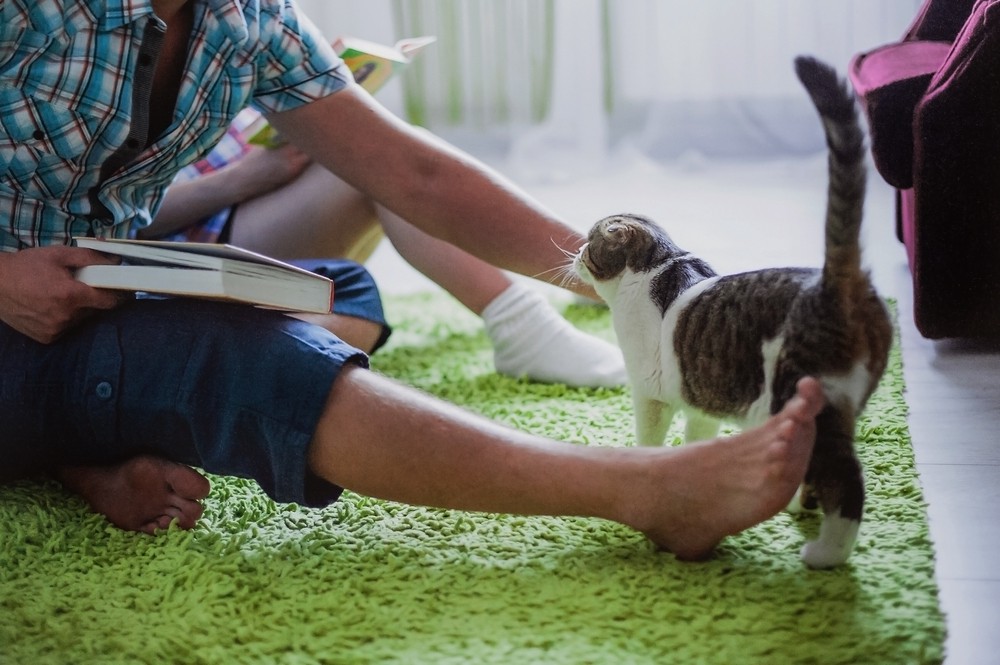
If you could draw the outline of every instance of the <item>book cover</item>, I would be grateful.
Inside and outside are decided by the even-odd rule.
[[[404,39],[391,46],[353,37],[339,37],[332,44],[335,51],[344,61],[353,74],[355,81],[370,93],[375,94],[391,78],[406,67],[420,50],[436,41],[436,37],[426,36]],[[249,143],[266,147],[274,147],[281,144],[281,138],[262,115],[246,129],[245,134]]]
[[[428,36],[401,40],[392,47],[353,37],[341,37],[333,42],[334,49],[351,70],[357,83],[373,94],[383,87],[386,82],[407,66],[418,52],[435,41],[435,37]]]
[[[95,287],[170,295],[219,299],[246,303],[279,310],[319,313],[330,313],[333,297],[333,284],[331,280],[293,265],[231,245],[224,244],[89,238],[74,238],[77,246],[123,257],[120,265],[92,265],[76,270],[76,279]]]

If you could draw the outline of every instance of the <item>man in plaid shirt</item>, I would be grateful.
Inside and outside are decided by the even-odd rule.
[[[380,310],[361,280],[358,309],[346,312],[342,337],[283,314],[233,305],[182,299],[126,301],[73,280],[75,267],[111,261],[99,253],[68,246],[73,236],[122,237],[148,224],[175,172],[204,155],[247,103],[263,111],[281,135],[345,181],[421,228],[495,265],[527,275],[551,274],[584,239],[477,162],[393,117],[363,92],[293,0],[0,0],[0,247],[0,424],[4,479],[53,468],[68,487],[122,528],[153,532],[176,519],[183,528],[195,524],[209,486],[189,464],[215,472],[253,477],[274,499],[324,506],[343,489],[403,502],[469,510],[601,517],[627,524],[684,558],[702,557],[722,538],[767,518],[788,504],[804,475],[823,398],[817,382],[803,379],[797,397],[760,429],[686,448],[612,449],[551,441],[496,425],[364,370],[366,354],[385,333]]]

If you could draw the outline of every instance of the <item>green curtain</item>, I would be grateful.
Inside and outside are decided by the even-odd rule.
[[[465,126],[476,129],[525,126],[537,123],[546,117],[551,101],[554,60],[554,0],[392,0],[396,34],[400,37],[434,35],[439,40],[420,54],[407,70],[403,78],[406,116],[410,122],[426,127]]]

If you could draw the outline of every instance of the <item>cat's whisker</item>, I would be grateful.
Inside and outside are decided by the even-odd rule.
[[[538,279],[545,279],[548,275],[553,274],[557,275],[566,270],[566,266],[557,266],[538,273],[533,274],[532,277]]]
[[[576,272],[573,266],[573,259],[566,263],[532,275],[533,278],[549,281],[548,276],[554,276],[551,282],[563,288],[565,288],[572,284],[577,278]]]
[[[559,286],[565,288],[574,282],[577,278],[575,271],[574,272],[570,266],[565,267],[560,275]]]
[[[575,254],[567,254],[567,258],[566,262],[548,269],[532,276],[538,278],[542,278],[548,274],[569,273],[571,276],[574,272],[573,268],[576,258]]]
[[[559,245],[555,240],[550,238],[550,242],[561,252],[569,259],[575,259],[577,252],[571,251]]]

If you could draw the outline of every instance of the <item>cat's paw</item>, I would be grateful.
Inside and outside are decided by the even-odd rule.
[[[824,569],[836,567],[846,562],[854,547],[860,522],[856,520],[844,518],[837,515],[825,515],[821,525],[819,538],[803,546],[800,553],[801,558],[808,567],[815,569]]]
[[[811,569],[827,569],[836,567],[844,563],[847,559],[850,553],[850,547],[846,552],[841,548],[830,547],[818,541],[813,541],[808,543],[801,548],[800,556],[803,562]]]

